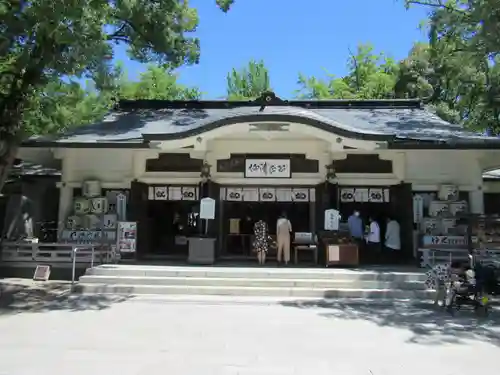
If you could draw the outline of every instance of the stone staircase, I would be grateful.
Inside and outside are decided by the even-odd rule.
[[[335,298],[394,299],[432,299],[432,292],[425,289],[424,282],[424,273],[417,270],[410,272],[383,270],[310,269],[290,268],[211,267],[195,267],[124,265],[101,265],[88,270],[80,279],[76,291],[85,294],[157,295],[226,296],[251,297]]]

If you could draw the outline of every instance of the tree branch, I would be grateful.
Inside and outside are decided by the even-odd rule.
[[[355,56],[354,55],[350,49],[349,47],[348,50],[348,51],[353,61],[354,66],[355,70],[356,89],[359,93],[361,82],[360,84],[359,70],[358,63]]]
[[[451,12],[459,13],[464,15],[467,13],[463,10],[455,8],[443,3],[442,1],[437,2],[439,3],[434,3],[426,1],[412,0],[408,0],[406,4],[410,4],[431,7],[431,8],[444,9]]]
[[[123,41],[122,38],[127,36],[123,33],[123,32],[127,26],[127,23],[123,23],[114,33],[107,36],[107,41],[119,39],[117,40]]]

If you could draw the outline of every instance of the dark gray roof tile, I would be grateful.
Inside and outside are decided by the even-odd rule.
[[[111,113],[99,123],[76,128],[57,138],[33,137],[30,141],[48,141],[66,144],[64,143],[135,142],[157,135],[179,138],[208,130],[216,124],[229,123],[238,117],[255,116],[255,121],[270,115],[288,117],[292,116],[316,124],[327,130],[361,136],[390,137],[411,140],[427,140],[448,142],[473,141],[483,142],[488,141],[500,142],[497,138],[480,135],[466,130],[460,126],[447,123],[425,109],[409,108],[358,108],[354,109],[338,108],[328,108],[310,109],[294,106],[268,106],[261,113],[258,106],[247,106],[245,107],[206,109],[142,109],[125,112],[119,111]]]

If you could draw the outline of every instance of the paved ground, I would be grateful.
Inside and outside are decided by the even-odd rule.
[[[178,298],[168,301],[158,298],[91,297],[71,296],[58,292],[44,294],[28,292],[3,301],[0,318],[0,375],[90,375],[148,375],[277,374],[408,375],[430,373],[461,375],[475,372],[494,373],[500,367],[500,317],[496,311],[488,321],[478,321],[470,312],[462,311],[455,319],[422,305],[355,302],[287,301],[279,304],[263,303],[256,299],[231,301],[215,298],[205,301]]]

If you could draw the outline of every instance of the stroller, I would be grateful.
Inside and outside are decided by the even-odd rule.
[[[491,257],[489,257],[481,263],[476,265],[475,268],[477,276],[480,280],[484,292],[489,295],[498,296],[500,295],[500,261]]]
[[[489,299],[487,291],[487,286],[492,284],[491,275],[482,265],[476,263],[474,255],[470,253],[469,258],[469,264],[452,263],[449,270],[451,270],[449,280],[445,283],[446,291],[445,308],[451,314],[459,310],[464,306],[471,306],[478,315],[483,316],[487,316],[489,312]]]

